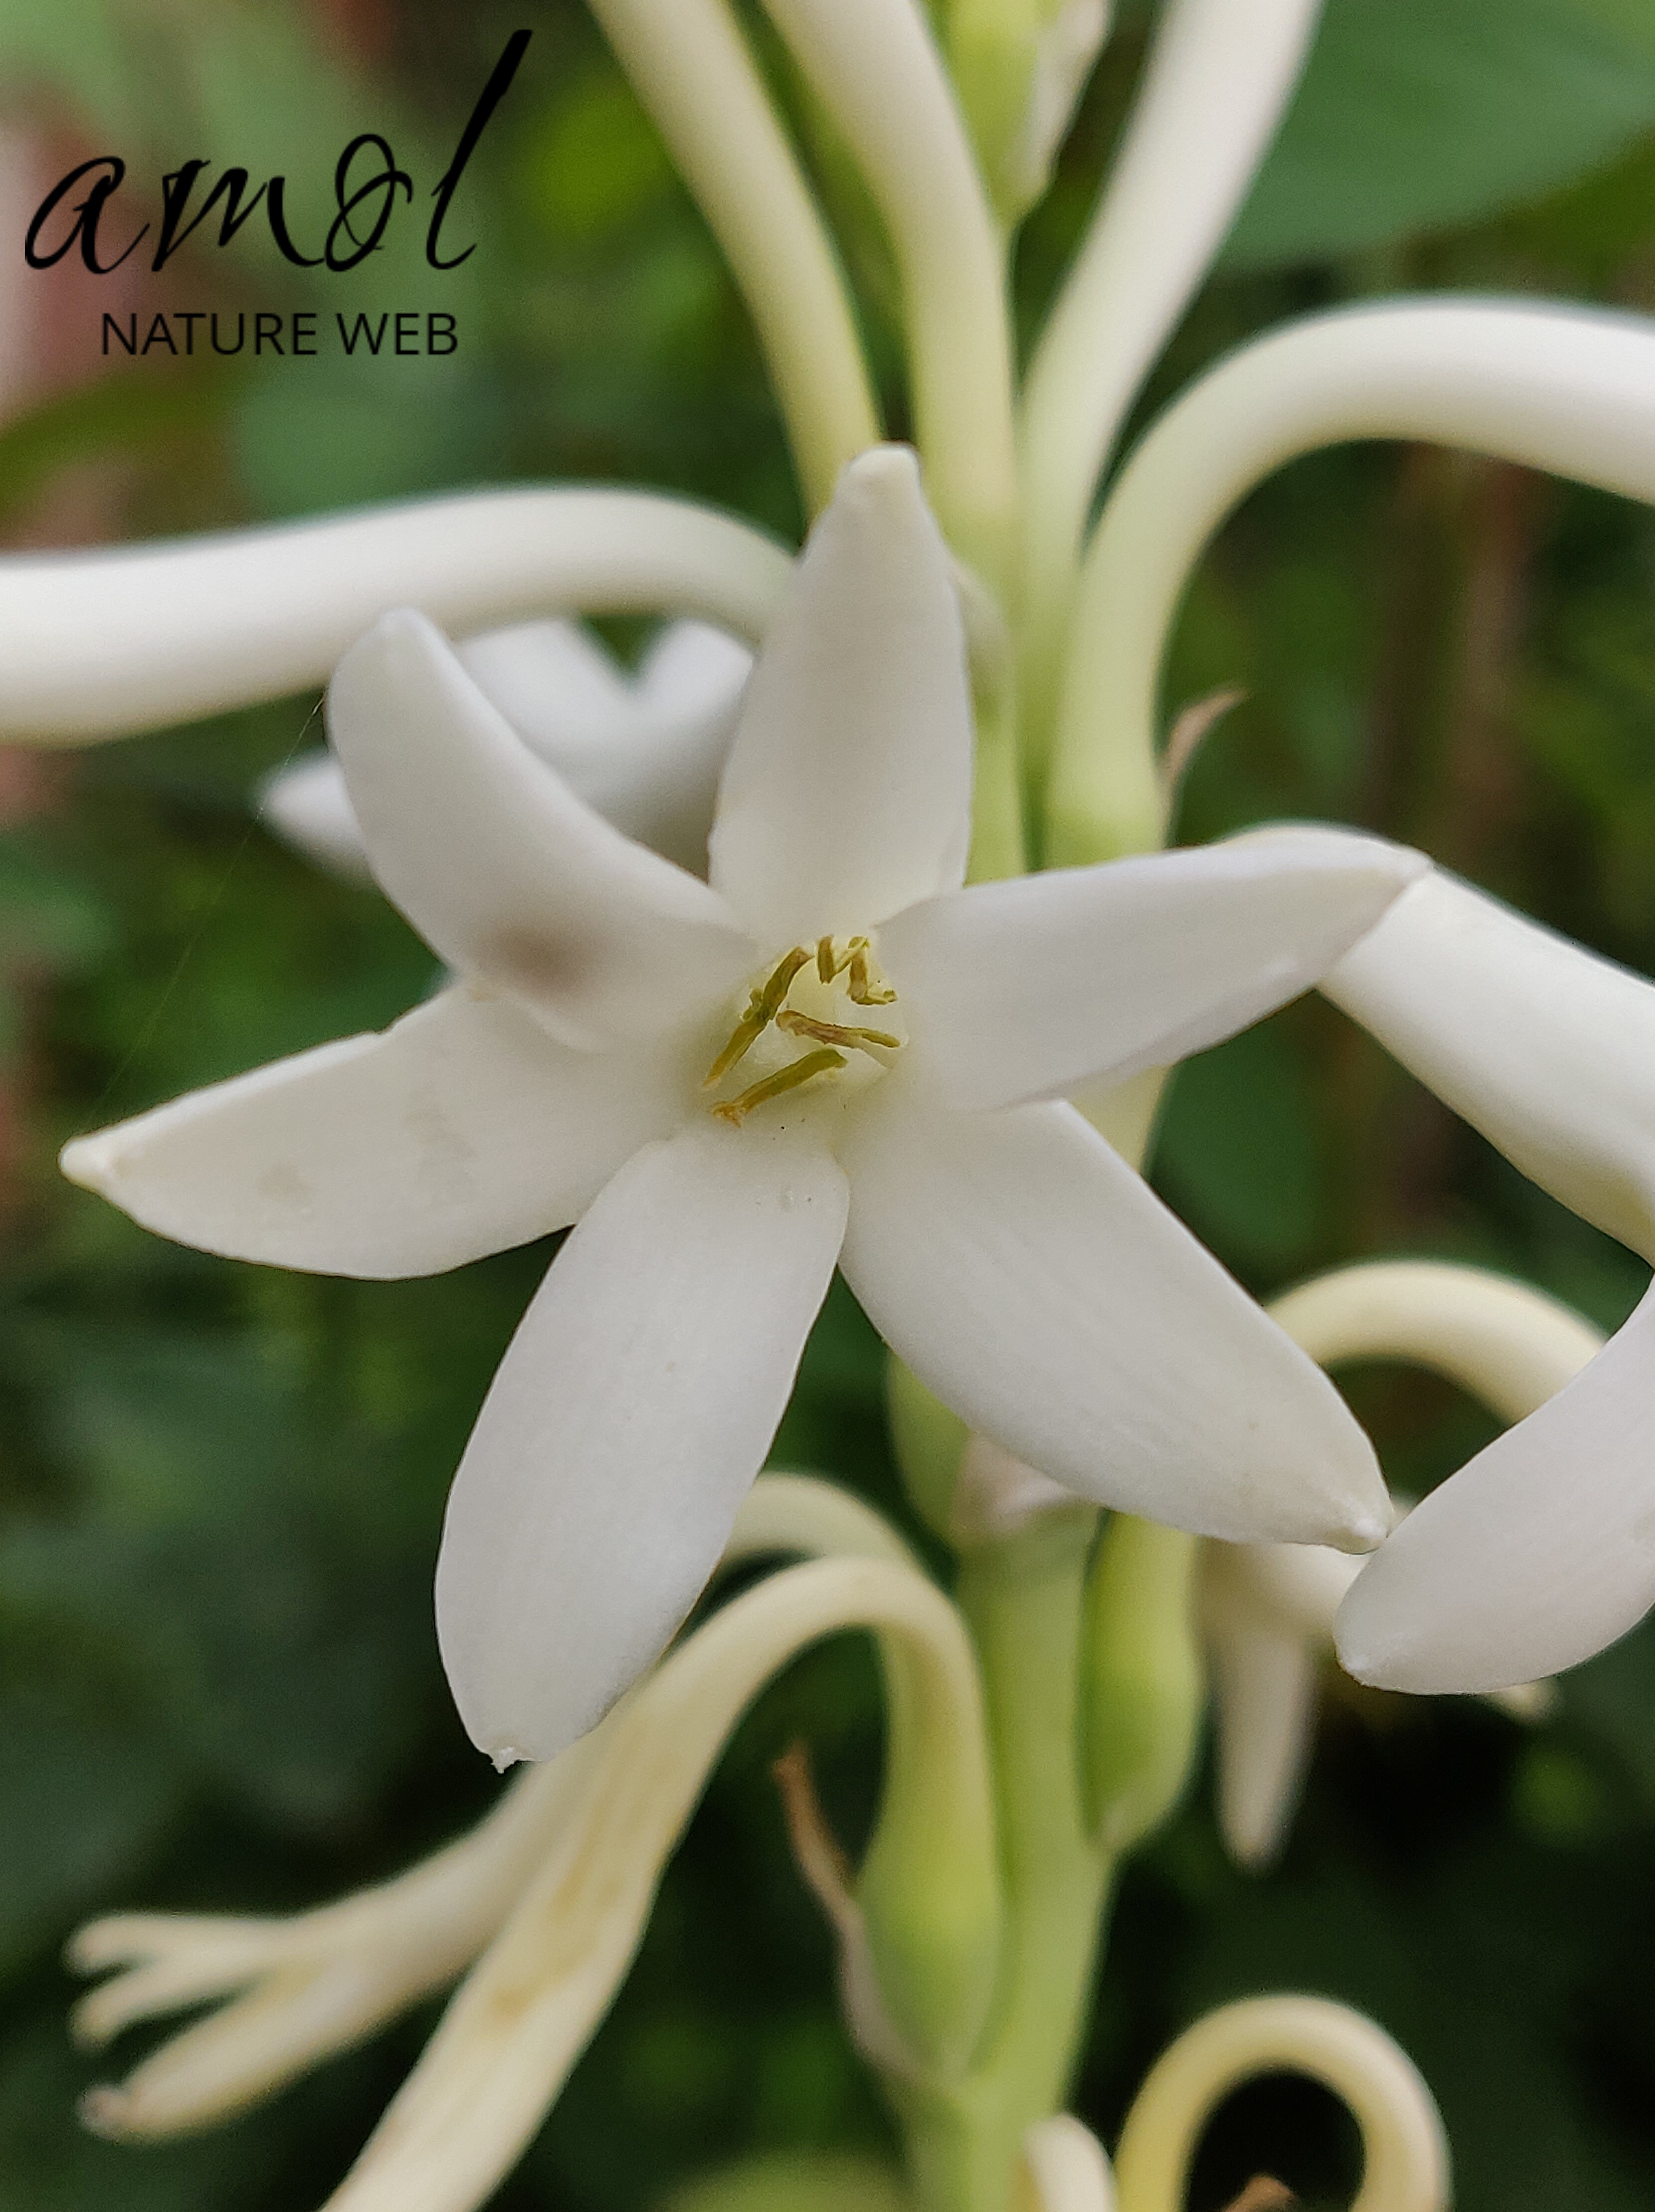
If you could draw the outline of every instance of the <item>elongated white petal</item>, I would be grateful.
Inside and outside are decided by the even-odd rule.
[[[120,736],[319,685],[350,643],[388,610],[413,605],[455,633],[561,607],[592,613],[680,611],[700,616],[757,641],[785,592],[791,565],[785,550],[750,526],[692,503],[637,493],[585,490],[507,490],[409,503],[323,520],[131,548],[0,560],[0,632],[8,642],[0,678],[0,738],[63,744]]]
[[[1585,1218],[1655,1261],[1655,985],[1540,927],[1454,878],[1434,873],[1399,899],[1377,929],[1324,979],[1326,993],[1526,1174]]]
[[[749,974],[760,957],[717,895],[691,876],[614,830],[527,750],[464,670],[445,640],[424,617],[405,611],[385,617],[342,660],[328,692],[328,723],[379,882],[450,965],[507,990],[567,1043],[591,1048],[681,1025]]]
[[[1275,1857],[1297,1801],[1312,1735],[1316,1674],[1330,1646],[1333,1616],[1360,1564],[1321,1547],[1207,1546],[1202,1559],[1200,1611],[1209,1653],[1214,1696],[1220,1826],[1231,1855],[1241,1864],[1258,1867]]]
[[[1625,1634],[1655,1601],[1655,1458],[1649,1445],[1655,1422],[1655,1293],[1651,1293],[1599,1355],[1561,1390],[1421,1502],[1358,1579],[1341,1609],[1335,1630],[1341,1662],[1361,1680],[1409,1691],[1493,1691],[1574,1665]]]
[[[664,633],[632,682],[588,635],[572,624],[546,622],[492,633],[458,646],[458,658],[530,749],[559,772],[579,797],[622,833],[703,875],[715,794],[753,655],[728,635],[701,623],[675,623]]]
[[[1645,500],[1655,500],[1655,331],[1647,319],[1559,307],[1443,299],[1348,309],[1297,323],[1246,347],[1199,380],[1155,424],[1113,485],[1087,555],[1075,617],[1050,797],[1051,859],[1093,858],[1111,818],[1119,760],[1151,757],[1155,735],[1156,686],[1172,622],[1191,571],[1214,528],[1256,482],[1294,455],[1347,440],[1393,438],[1433,441],[1513,460]]]
[[[973,886],[900,914],[880,932],[880,959],[913,1008],[916,1042],[954,1107],[979,1109],[1061,1095],[1094,1078],[1119,1083],[1149,1067],[1167,1066],[1234,1033],[1310,987],[1429,863],[1408,849],[1339,830],[1283,830],[1212,846]]]
[[[729,1131],[706,1121],[632,1159],[585,1215],[527,1312],[487,1399],[452,1493],[437,1577],[439,1638],[458,1705],[473,1740],[500,1759],[549,1756],[590,1726],[666,1643],[710,1574],[784,1410],[807,1331],[826,1291],[843,1233],[847,1188],[838,1165],[805,1137],[779,1129]]]
[[[924,504],[912,455],[902,448],[880,447],[851,465],[800,557],[796,586],[754,672],[723,779],[711,849],[711,879],[751,933],[778,945],[866,929],[902,908],[961,884],[969,835],[973,728],[961,624],[946,550]]]
[[[458,986],[415,1010],[383,1033],[355,1036],[272,1064],[70,1143],[63,1154],[64,1172],[164,1236],[227,1256],[329,1273],[384,1279],[434,1273],[561,1228],[575,1219],[630,1153],[675,1127],[694,1078],[674,1048],[631,1047],[597,1055],[562,1047],[510,1003]]]
[[[276,771],[260,786],[256,800],[258,815],[269,828],[313,864],[348,882],[372,883],[373,877],[365,844],[338,762],[327,748],[317,748]]]
[[[1026,386],[1023,434],[1037,597],[1073,559],[1098,476],[1134,393],[1229,227],[1298,75],[1321,0],[1177,0],[1163,12],[1139,94],[1100,204],[1038,347]]]
[[[994,1116],[946,1113],[899,1071],[873,1094],[841,1152],[854,1193],[842,1264],[849,1281],[891,1347],[936,1395],[1021,1460],[1098,1501],[1203,1534],[1367,1547],[1389,1526],[1388,1502],[1367,1443],[1325,1376],[1286,1339],[1076,1113],[1060,1104],[1023,1107]]]

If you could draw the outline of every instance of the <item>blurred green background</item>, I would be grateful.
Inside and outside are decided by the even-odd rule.
[[[498,1354],[549,1254],[524,1250],[425,1283],[355,1285],[222,1264],[155,1240],[55,1177],[54,1151],[69,1133],[401,1011],[428,982],[430,957],[375,895],[324,881],[253,823],[253,781],[316,736],[312,698],[77,757],[0,756],[0,2212],[269,2212],[319,2202],[344,2170],[427,2031],[422,2016],[232,2126],[174,2148],[116,2149],[78,2132],[72,2100],[100,2069],[69,2048],[59,1944],[79,1918],[118,1905],[282,1911],[389,1872],[476,1816],[496,1786],[453,1720],[433,1655],[428,1586],[445,1487]],[[513,477],[634,480],[709,496],[791,534],[799,522],[782,442],[743,309],[662,152],[575,0],[446,9],[429,0],[0,0],[0,522],[14,548],[150,535]],[[1478,1706],[1330,1690],[1307,1803],[1279,1869],[1243,1877],[1222,1856],[1204,1775],[1183,1814],[1128,1872],[1078,2110],[1107,2133],[1164,2041],[1207,2005],[1260,1988],[1315,1987],[1366,2006],[1409,2048],[1445,2106],[1465,2212],[1618,2212],[1655,2201],[1655,1633],[1646,1629],[1567,1680],[1560,1719],[1532,1736]],[[1288,813],[1331,817],[1415,841],[1503,896],[1640,969],[1655,972],[1655,520],[1643,510],[1465,456],[1391,447],[1337,451],[1282,471],[1228,527],[1191,593],[1171,672],[1174,702],[1235,681],[1251,696],[1209,743],[1189,780],[1185,837]],[[1403,289],[1518,289],[1655,311],[1655,12],[1646,0],[1332,0],[1305,86],[1221,266],[1176,337],[1140,415],[1227,347],[1294,312]],[[501,2206],[594,2212],[657,2205],[697,2172],[754,2150],[881,2146],[882,2118],[834,2020],[828,1943],[789,1865],[768,1763],[803,1734],[836,1821],[854,1838],[872,1800],[880,1729],[871,1662],[849,1644],[802,1662],[745,1723],[674,1868],[633,1978]],[[1642,1286],[1636,1263],[1531,1189],[1328,1008],[1307,1002],[1188,1066],[1172,1090],[1156,1172],[1167,1197],[1254,1289],[1361,1254],[1446,1254],[1516,1271],[1613,1326]],[[252,250],[182,253],[161,278],[25,270],[21,234],[39,192],[75,161],[118,148],[145,215],[162,171],[192,155],[289,174],[296,223],[323,207],[343,140],[379,128],[427,191],[507,33],[524,22],[535,41],[475,164],[450,237],[482,242],[463,270],[433,277],[406,216],[370,270],[303,277]],[[463,343],[446,362],[103,362],[100,311],[385,304],[457,311]],[[872,1334],[840,1292],[820,1324],[775,1461],[840,1473],[896,1511]],[[1319,2204],[1348,2202],[1354,2138],[1329,2099],[1270,2082],[1233,2100],[1208,2139],[1191,2204],[1211,2212],[1264,2166]],[[1031,327],[1084,216],[1142,58],[1149,10],[1128,7],[1019,261],[1019,303]],[[1398,1486],[1437,1480],[1488,1433],[1476,1411],[1437,1382],[1374,1369],[1345,1378]],[[896,428],[903,416],[876,242],[854,252]]]

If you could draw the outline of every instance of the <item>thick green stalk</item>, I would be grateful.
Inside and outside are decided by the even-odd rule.
[[[963,1561],[958,1598],[978,1645],[993,1756],[1007,1914],[996,2003],[968,2076],[955,2083],[894,2084],[892,2094],[906,2135],[912,2186],[922,2212],[1007,2212],[1026,2128],[1064,2106],[1089,2008],[1094,1967],[1112,1863],[1088,1835],[1078,1753],[1084,1586],[1096,1515],[1081,1505],[1046,1516],[1008,1540],[970,1553]]]

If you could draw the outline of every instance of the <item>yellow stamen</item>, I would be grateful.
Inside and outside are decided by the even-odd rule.
[[[846,994],[854,1003],[863,1006],[880,1006],[895,1002],[897,994],[888,987],[873,981],[870,971],[868,940],[864,938],[852,939],[850,955],[847,963],[851,973]]]
[[[748,1114],[756,1107],[800,1087],[817,1076],[847,1065],[843,1053],[829,1048],[823,1048],[809,1054],[750,1086],[736,1099],[712,1106],[712,1115],[738,1127]]]
[[[818,939],[815,952],[816,965],[819,979],[824,986],[831,984],[840,969],[837,963],[834,940],[831,936],[825,936]]]
[[[784,956],[764,985],[751,993],[749,1007],[739,1018],[731,1035],[702,1080],[702,1089],[712,1089],[743,1059],[780,1009],[793,980],[811,957],[805,948],[795,947]]]
[[[846,1025],[815,1018],[790,1008],[783,1010],[777,1017],[777,1027],[786,1033],[811,1037],[821,1043],[864,1050],[876,1046],[894,1050],[900,1048],[901,1039],[888,1033],[858,1025]]]

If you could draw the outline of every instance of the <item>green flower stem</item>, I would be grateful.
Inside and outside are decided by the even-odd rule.
[[[889,2085],[906,2137],[912,2187],[920,2212],[1008,2212],[1026,2128],[1063,2106],[1089,2013],[1094,1962],[1114,1862],[1088,1834],[1078,1753],[1085,1581],[1097,1516],[1081,1505],[1046,1516],[1009,1539],[967,1555],[957,1595],[977,1644],[986,1698],[1007,1911],[997,1998],[974,2062],[963,2080]]]

